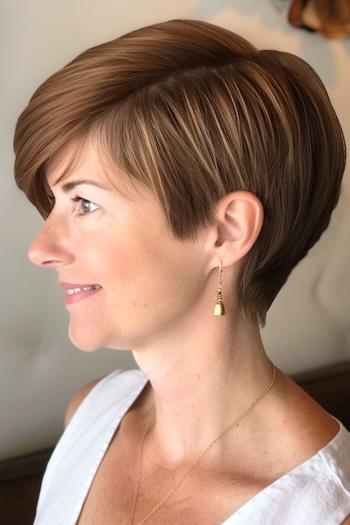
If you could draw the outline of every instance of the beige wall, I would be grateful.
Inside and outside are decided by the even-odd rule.
[[[318,72],[325,84],[342,123],[347,139],[350,135],[349,95],[350,91],[350,41],[326,41],[319,36],[296,30],[287,25],[284,14],[277,12],[268,0],[204,1],[178,0],[174,2],[149,1],[65,0],[58,2],[39,0],[2,0],[0,11],[1,118],[0,122],[1,168],[0,191],[1,264],[0,337],[0,410],[1,414],[0,459],[40,449],[54,443],[61,431],[64,407],[73,393],[83,384],[116,368],[135,367],[130,353],[102,349],[89,355],[73,346],[67,338],[67,316],[62,293],[57,287],[56,272],[42,270],[30,264],[26,257],[27,248],[41,224],[41,217],[14,185],[12,141],[16,118],[36,87],[48,76],[86,48],[118,36],[132,29],[172,18],[200,18],[226,27],[241,34],[260,48],[275,48],[296,53],[308,61]],[[262,334],[268,354],[287,374],[350,358],[350,316],[349,169],[347,169],[340,202],[332,217],[331,225],[305,259],[297,267],[275,301],[268,316],[267,325]]]

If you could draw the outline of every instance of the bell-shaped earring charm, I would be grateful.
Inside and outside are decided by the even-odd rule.
[[[222,261],[220,261],[219,277],[219,281],[218,290],[216,297],[216,303],[214,309],[214,315],[216,316],[220,316],[225,315],[225,309],[222,296],[222,276],[223,272]]]

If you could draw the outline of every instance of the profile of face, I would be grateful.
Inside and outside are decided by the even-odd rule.
[[[58,273],[58,281],[75,285],[101,285],[100,290],[77,301],[66,304],[69,314],[69,324],[68,335],[73,344],[87,352],[102,347],[120,349],[143,349],[164,336],[164,342],[187,324],[189,314],[203,299],[203,291],[207,285],[207,268],[209,260],[204,251],[205,237],[200,234],[195,242],[176,240],[170,233],[163,213],[156,197],[139,182],[130,183],[130,179],[117,168],[112,172],[118,186],[123,188],[124,195],[117,190],[106,175],[105,166],[92,143],[87,143],[77,164],[67,178],[55,185],[69,158],[69,151],[64,151],[48,166],[47,181],[55,198],[55,205],[28,250],[28,256],[31,262],[45,268],[54,268]],[[67,190],[64,186],[78,180],[87,181]]]

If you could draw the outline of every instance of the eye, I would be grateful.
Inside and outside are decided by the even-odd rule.
[[[86,211],[86,214],[83,210],[83,213],[79,213],[77,214],[81,216],[86,215],[90,215],[99,208],[95,203],[86,199],[76,196],[75,198],[71,199],[74,202],[81,202],[81,209]],[[90,205],[95,206],[96,206],[96,210],[92,209],[92,211]]]

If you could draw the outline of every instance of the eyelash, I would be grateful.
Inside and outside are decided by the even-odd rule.
[[[90,201],[87,199],[82,198],[78,196],[75,197],[70,200],[73,202],[82,202],[82,201],[90,203],[95,205],[96,206],[97,206],[94,202]],[[55,201],[55,199],[53,195],[49,194],[48,193],[48,197],[53,208]],[[78,216],[83,216],[90,215],[96,211],[98,210],[93,210],[92,212],[86,213],[78,213]]]
[[[82,201],[89,203],[94,204],[92,205],[98,206],[95,203],[89,200],[82,198],[78,196],[75,196],[77,197],[71,199],[72,202],[84,202]],[[79,216],[83,216],[90,215],[96,211],[98,210],[94,210],[88,213],[78,213]]]

